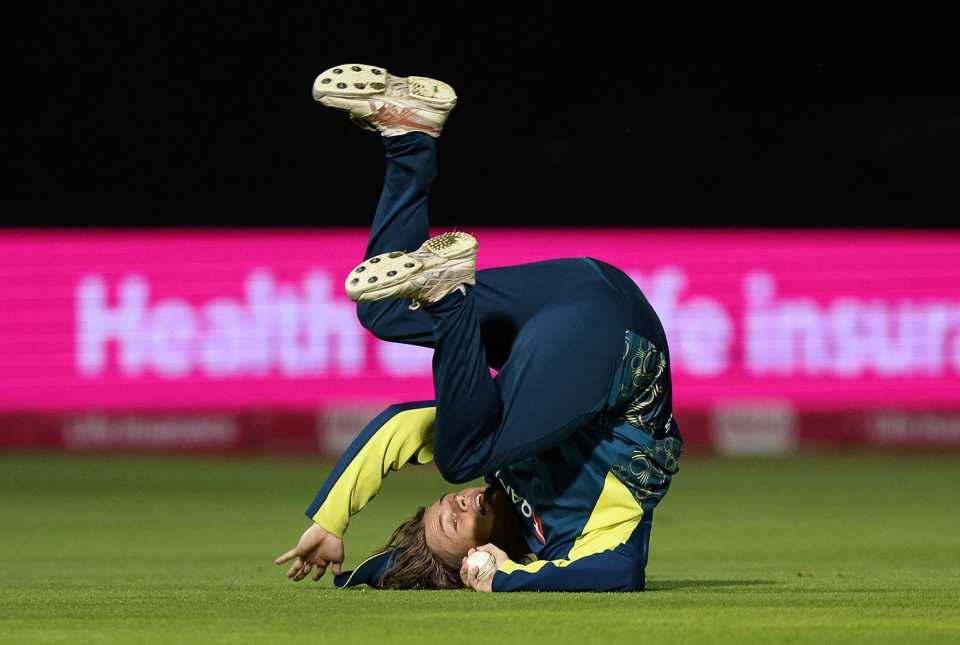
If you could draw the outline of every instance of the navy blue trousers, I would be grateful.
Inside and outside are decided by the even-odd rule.
[[[435,462],[446,480],[457,483],[474,479],[549,448],[603,413],[616,369],[624,354],[624,330],[630,329],[666,349],[662,325],[643,294],[627,276],[613,266],[588,258],[570,258],[483,270],[477,273],[477,284],[464,296],[457,291],[435,305],[409,311],[410,301],[388,300],[357,305],[361,324],[381,339],[434,348],[433,366],[437,408],[435,432]],[[416,133],[385,139],[387,170],[365,257],[396,250],[415,250],[428,238],[428,197],[437,169],[436,139]],[[484,253],[481,235],[479,254]],[[490,367],[499,371],[494,379]]]

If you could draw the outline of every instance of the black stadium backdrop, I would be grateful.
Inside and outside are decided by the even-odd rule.
[[[7,41],[13,50],[3,124],[5,224],[24,226],[365,226],[377,197],[382,170],[376,138],[352,131],[341,117],[312,103],[311,80],[324,68],[349,61],[382,65],[397,73],[433,76],[451,82],[461,98],[441,145],[441,177],[435,188],[433,220],[438,225],[590,225],[642,227],[954,227],[959,199],[951,184],[960,138],[960,92],[949,62],[836,58],[797,50],[787,61],[760,54],[731,62],[663,62],[664,54],[637,46],[651,28],[606,11],[589,12],[560,2],[478,7],[471,3],[148,3],[99,2],[38,4]]]

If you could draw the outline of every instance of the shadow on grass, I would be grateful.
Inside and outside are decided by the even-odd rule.
[[[742,579],[730,579],[726,580],[662,580],[648,581],[646,587],[646,591],[666,591],[682,589],[709,588],[729,588],[755,586],[771,585],[778,584],[776,580],[753,579],[744,580]]]

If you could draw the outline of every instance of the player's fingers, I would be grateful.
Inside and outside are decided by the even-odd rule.
[[[301,569],[301,570],[295,578],[294,580],[298,582],[303,579],[307,577],[312,570],[314,566],[307,561]]]
[[[282,564],[289,560],[297,555],[296,548],[293,548],[281,555],[276,558],[274,562],[278,565]]]
[[[306,567],[306,564],[304,564],[295,572],[292,578],[293,582],[299,582],[303,577],[303,572]]]
[[[478,587],[478,581],[479,567],[473,567],[468,569],[468,582],[469,586],[475,590],[479,590]]]
[[[300,558],[297,558],[288,570],[286,574],[287,578],[292,578],[295,574],[301,568],[302,564]]]
[[[342,573],[342,564],[338,562],[334,562],[331,567],[331,569],[334,574],[339,575]]]
[[[325,571],[326,570],[322,567],[318,566],[316,570],[313,575],[313,580],[318,582],[323,575]]]
[[[312,563],[306,562],[294,579],[295,581],[299,581],[305,578],[311,571],[313,567]]]
[[[505,554],[497,545],[490,543],[478,547],[478,550],[488,553],[493,556],[497,560],[498,564],[507,558],[506,554]]]

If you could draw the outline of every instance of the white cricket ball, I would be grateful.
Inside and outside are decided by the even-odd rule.
[[[485,580],[494,574],[496,570],[496,560],[494,556],[487,552],[478,550],[467,557],[467,569],[479,568],[479,571],[477,576],[478,580]]]

